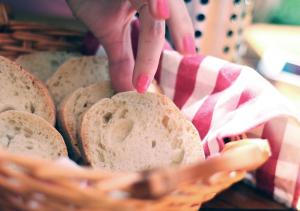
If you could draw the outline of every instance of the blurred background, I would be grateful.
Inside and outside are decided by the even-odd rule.
[[[234,62],[250,66],[254,68],[271,82],[284,94],[292,100],[300,107],[300,0],[209,0],[203,1],[195,0],[185,1],[192,17],[195,29],[196,48],[199,53],[219,57]],[[72,16],[72,13],[68,7],[65,0],[3,0],[0,2],[9,4],[11,15],[10,19],[35,22],[44,22],[66,28],[70,28],[84,31],[88,30],[83,25]]]

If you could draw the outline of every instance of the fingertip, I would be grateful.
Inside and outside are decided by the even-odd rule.
[[[168,2],[168,0],[151,0],[149,1],[150,7],[150,11],[153,16],[157,19],[162,19],[164,20],[169,18],[170,16],[170,12]]]
[[[134,66],[134,62],[133,55],[131,54],[125,55],[127,54],[121,56],[115,55],[115,57],[112,57],[112,52],[109,51],[109,68],[110,78],[112,85],[113,89],[117,92],[121,92],[130,91],[134,90],[134,87],[132,83],[133,70]]]
[[[157,12],[160,17],[164,19],[165,19],[169,18],[170,14],[168,2],[168,0],[157,0],[156,6],[157,8]]]
[[[148,74],[142,73],[139,76],[138,74],[136,81],[134,85],[136,90],[137,90],[137,92],[141,93],[145,93],[149,87],[151,82],[151,78]]]
[[[121,92],[130,91],[134,90],[134,87],[131,80],[132,74],[128,74],[127,72],[114,71],[114,70],[110,72],[111,81],[113,89],[117,92]]]
[[[176,51],[177,49],[180,53],[185,55],[196,54],[196,48],[194,34],[194,30],[193,23],[189,14],[189,12],[184,2],[185,1],[174,1],[174,0],[169,2],[171,16],[168,20],[168,25],[169,29],[173,42],[175,45]]]
[[[195,43],[195,41],[193,36],[188,34],[189,35],[185,35],[182,40],[182,50],[181,50],[183,54],[196,54]]]
[[[120,82],[122,83],[117,83],[114,81],[112,81],[112,86],[117,93],[122,92],[130,91],[134,90],[134,88],[132,84],[133,83],[128,83]]]

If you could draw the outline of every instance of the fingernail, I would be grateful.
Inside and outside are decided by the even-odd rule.
[[[169,9],[167,0],[157,0],[157,10],[160,17],[165,19],[169,17]]]
[[[196,53],[194,40],[192,36],[190,35],[186,35],[183,39],[183,50],[185,54],[194,54]]]
[[[136,86],[135,85],[136,90],[140,93],[144,93],[148,88],[150,84],[150,77],[146,74],[140,74],[137,79]]]

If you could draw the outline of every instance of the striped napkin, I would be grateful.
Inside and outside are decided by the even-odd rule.
[[[262,77],[254,70],[246,66],[233,64],[215,57],[198,55],[194,56],[183,56],[174,51],[164,51],[162,55],[160,67],[156,78],[167,96],[171,98],[198,130],[204,145],[204,149],[206,156],[214,155],[222,150],[227,139],[228,138],[246,133],[248,137],[257,138],[268,139],[272,150],[272,156],[263,166],[254,173],[253,181],[256,187],[273,195],[275,199],[291,207],[300,207],[300,116],[298,110],[285,98],[266,80]]]
[[[214,57],[198,55],[190,56],[183,56],[172,50],[166,42],[165,48],[170,50],[164,50],[161,57],[161,61],[156,76],[157,80],[166,95],[173,100],[186,116],[196,127],[204,145],[204,150],[207,157],[220,152],[228,138],[246,133],[247,137],[268,139],[272,150],[272,157],[259,169],[253,173],[252,183],[258,188],[270,194],[277,200],[291,207],[296,207],[300,209],[300,112],[269,83],[254,70],[246,66],[237,65]],[[89,34],[84,41],[85,52],[91,54],[102,54],[103,50],[93,36]],[[133,31],[132,35],[134,52],[136,52],[138,36],[138,25],[132,24]]]

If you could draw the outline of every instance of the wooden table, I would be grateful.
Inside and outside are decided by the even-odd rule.
[[[216,196],[213,200],[206,203],[202,206],[201,211],[210,210],[224,210],[224,209],[228,210],[228,208],[232,209],[263,210],[294,210],[286,208],[284,205],[278,203],[273,200],[268,196],[243,183],[239,183],[234,185],[229,189]]]

